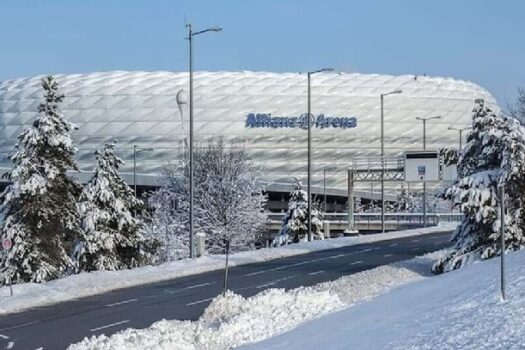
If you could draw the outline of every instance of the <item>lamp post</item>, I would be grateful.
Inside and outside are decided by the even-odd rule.
[[[448,130],[458,131],[459,133],[459,150],[457,151],[461,151],[462,147],[462,139],[463,139],[462,135],[463,131],[469,130],[473,128],[472,127],[458,128],[453,127],[449,127]]]
[[[134,193],[136,198],[137,196],[137,191],[136,172],[136,155],[142,152],[153,151],[153,148],[141,148],[136,145],[134,145],[133,148],[133,175]]]
[[[311,121],[312,117],[311,112],[311,75],[318,73],[325,72],[333,71],[333,68],[323,68],[321,69],[307,72],[307,80],[308,84],[307,95],[307,125],[308,131],[307,142],[308,146],[307,157],[307,184],[308,206],[308,241],[312,241],[311,213],[311,155]]]
[[[504,185],[502,184],[498,186],[500,201],[500,256],[501,260],[500,261],[500,280],[501,296],[502,300],[506,300],[505,285],[505,192]]]
[[[326,184],[326,169],[323,169],[323,186],[324,204],[323,211],[326,215],[327,209],[327,201]]]
[[[184,108],[183,106],[187,104],[187,97],[186,92],[183,88],[177,92],[176,99],[180,115],[181,121],[181,157],[183,162],[185,162],[185,152],[186,146],[185,148],[186,143],[184,127]]]
[[[190,180],[189,197],[189,255],[191,259],[193,256],[193,242],[194,220],[194,186],[193,151],[193,139],[194,135],[193,114],[193,52],[192,45],[193,37],[208,32],[218,32],[223,29],[220,27],[213,27],[199,31],[194,32],[191,24],[187,24],[188,31],[189,53],[189,127],[189,176]]]
[[[381,209],[381,220],[382,232],[385,233],[385,211],[384,188],[385,167],[384,150],[384,97],[389,95],[396,94],[401,94],[402,90],[398,89],[390,92],[380,94],[381,108],[381,168],[382,172],[381,179],[381,200],[382,204]]]
[[[423,123],[423,150],[426,150],[426,122],[429,120],[434,120],[441,119],[441,116],[435,116],[426,118],[420,117],[416,117],[416,119],[422,121]],[[426,183],[424,180],[423,185],[423,224],[425,228],[427,226],[426,207]]]

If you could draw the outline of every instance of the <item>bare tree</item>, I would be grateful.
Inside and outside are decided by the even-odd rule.
[[[247,157],[245,150],[233,144],[228,146],[222,140],[196,149],[194,155],[195,201],[195,224],[196,232],[200,231],[206,233],[206,251],[211,254],[224,253],[225,241],[229,241],[231,250],[236,251],[250,249],[255,242],[257,236],[264,231],[264,227],[267,222],[267,215],[265,211],[266,197],[257,172]],[[155,210],[152,223],[159,229],[157,238],[166,244],[165,254],[171,259],[184,257],[188,251],[189,214],[189,170],[187,164],[180,169],[169,167],[164,171],[165,179],[163,187],[153,195],[151,202]]]
[[[523,124],[525,124],[525,89],[519,88],[518,89],[517,102],[513,105],[508,104],[508,110],[510,115],[514,118],[518,120]]]

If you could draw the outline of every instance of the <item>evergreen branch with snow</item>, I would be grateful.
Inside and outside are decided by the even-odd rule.
[[[58,108],[65,97],[58,92],[58,85],[51,75],[41,80],[44,92],[43,101],[38,107],[38,114],[32,125],[19,135],[15,153],[10,156],[14,168],[5,175],[10,183],[1,196],[0,216],[5,218],[0,227],[0,237],[11,239],[13,246],[4,256],[1,262],[2,282],[9,278],[16,282],[42,282],[63,276],[73,265],[68,253],[68,248],[79,233],[79,214],[76,204],[82,188],[66,172],[71,169],[78,169],[75,159],[76,149],[73,145],[71,134],[74,127],[63,118]]]

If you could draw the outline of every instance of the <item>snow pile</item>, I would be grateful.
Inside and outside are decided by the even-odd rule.
[[[337,296],[328,291],[314,291],[308,288],[301,288],[286,292],[282,289],[269,289],[251,298],[246,299],[233,293],[229,293],[225,298],[221,297],[215,299],[206,310],[197,324],[197,334],[198,348],[207,347],[211,349],[230,348],[246,343],[261,340],[269,337],[276,333],[282,333],[295,327],[304,321],[342,308],[343,304]]]
[[[173,349],[182,350],[205,349],[227,349],[262,340],[290,330],[305,322],[361,301],[367,300],[400,285],[422,279],[429,275],[431,264],[445,254],[441,251],[407,261],[380,267],[341,278],[335,281],[323,283],[310,287],[303,287],[285,292],[283,289],[269,289],[247,299],[230,292],[224,297],[217,297],[208,307],[197,322],[181,321],[162,321],[154,323],[150,328],[141,330],[129,329],[115,334],[110,337],[103,335],[90,338],[71,346],[69,350],[106,349],[116,350],[151,349]]]
[[[412,282],[418,281],[431,276],[430,268],[434,262],[447,254],[448,250],[441,250],[417,257],[413,259],[382,266],[355,274],[342,277],[339,280],[322,283],[312,287],[316,291],[329,291],[336,294],[343,303],[348,306],[352,305],[356,303],[369,300],[396,287]]]
[[[0,305],[0,314],[15,312],[34,307],[47,305],[83,297],[104,293],[112,290],[171,279],[220,269],[224,266],[224,255],[214,255],[193,259],[185,259],[156,266],[148,266],[127,270],[86,272],[74,275],[40,284],[28,283],[13,285],[14,297],[9,297],[9,287],[0,288],[0,297],[4,297],[10,301]],[[454,229],[457,223],[445,223],[440,226],[355,237],[347,237],[294,244],[276,248],[268,248],[234,254],[230,257],[230,266],[234,266],[265,261],[323,250],[399,238],[426,234]]]
[[[265,339],[277,333],[281,333],[295,327],[304,321],[342,308],[343,304],[337,296],[327,291],[314,291],[308,288],[302,288],[286,292],[282,289],[270,289],[250,298],[245,298],[229,291],[225,296],[216,297],[197,322],[181,321],[161,321],[144,330],[129,329],[118,333],[110,337],[102,336],[96,336],[69,347],[70,350],[94,349],[130,350],[135,349],[183,350],[210,349],[227,349],[247,343]]]
[[[245,347],[252,350],[289,349],[393,349],[397,350],[416,349],[437,349],[444,350],[467,349],[485,350],[504,349],[525,349],[525,343],[525,278],[522,273],[525,262],[525,250],[508,254],[507,261],[507,301],[501,301],[499,286],[500,259],[496,258],[467,266],[461,269],[398,288],[367,303],[363,303],[305,324],[289,332],[263,342]]]

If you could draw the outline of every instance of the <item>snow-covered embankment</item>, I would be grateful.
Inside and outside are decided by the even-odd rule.
[[[407,349],[430,350],[436,349],[445,350],[467,349],[486,350],[511,350],[525,349],[525,277],[522,270],[525,265],[525,250],[508,254],[506,261],[507,265],[507,299],[502,302],[500,294],[500,259],[496,258],[467,266],[461,269],[401,287],[370,301],[307,323],[287,333],[260,343],[247,346],[250,350],[295,349],[382,349],[403,350]]]

